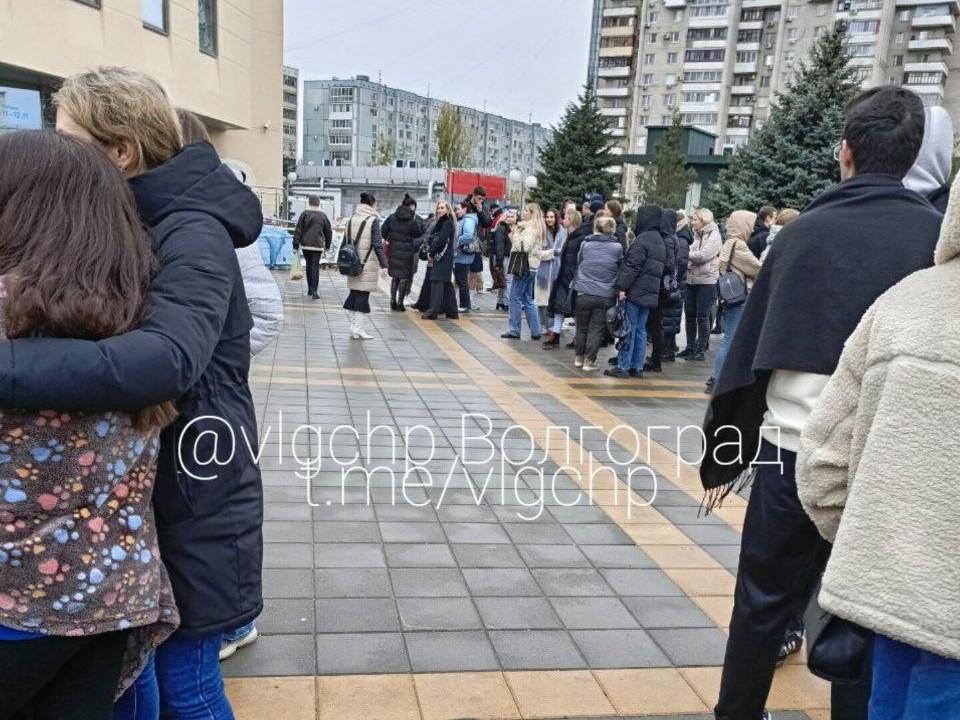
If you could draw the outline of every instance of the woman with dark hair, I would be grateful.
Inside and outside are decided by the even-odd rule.
[[[428,261],[431,265],[430,280],[430,303],[427,311],[420,316],[424,319],[435,320],[441,314],[445,314],[448,319],[459,319],[456,295],[451,281],[456,250],[457,222],[452,206],[447,201],[441,201],[436,205],[435,220],[428,241]]]
[[[383,223],[383,238],[387,245],[388,271],[391,281],[391,310],[405,312],[404,300],[410,291],[410,284],[416,273],[418,261],[419,240],[422,230],[415,212],[417,202],[407,193],[398,209]]]
[[[478,246],[479,242],[480,225],[475,205],[471,201],[465,200],[458,204],[455,210],[458,223],[458,232],[456,240],[456,250],[454,264],[454,276],[459,292],[459,305],[458,309],[460,313],[469,313],[471,309],[470,282],[470,275],[475,258],[480,255]]]
[[[353,339],[365,340],[373,338],[364,328],[364,317],[370,313],[369,295],[378,288],[379,269],[387,269],[387,260],[384,252],[380,221],[376,208],[376,199],[371,193],[361,192],[360,203],[357,207],[352,218],[348,221],[343,243],[353,244],[362,263],[362,270],[360,275],[348,277],[347,282],[349,293],[343,305],[351,318],[350,332]]]
[[[544,214],[544,220],[546,231],[541,249],[540,263],[537,269],[535,281],[535,302],[538,310],[541,328],[546,330],[545,342],[554,334],[558,334],[559,330],[549,330],[551,326],[548,322],[549,310],[549,300],[552,293],[552,287],[558,276],[560,263],[559,259],[566,236],[566,232],[559,212],[551,207]]]
[[[115,698],[137,678],[151,652],[173,633],[179,621],[168,576],[159,555],[152,497],[156,476],[160,431],[177,416],[171,402],[130,412],[108,411],[86,414],[70,410],[4,411],[0,419],[0,436],[4,444],[0,468],[0,717],[21,713],[32,718],[100,720],[111,717]],[[144,319],[153,260],[127,184],[101,151],[80,141],[48,132],[17,132],[0,136],[0,327],[5,338],[52,337],[98,340],[128,332]],[[111,398],[110,404],[124,405],[123,398]]]

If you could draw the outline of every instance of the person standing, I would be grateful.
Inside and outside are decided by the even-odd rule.
[[[324,252],[329,251],[333,236],[332,227],[329,219],[320,208],[320,198],[316,195],[310,195],[308,199],[308,208],[301,212],[296,225],[293,236],[293,250],[295,254],[302,248],[304,255],[307,286],[307,295],[314,300],[319,299],[318,291],[320,262]]]
[[[675,232],[672,238],[675,251],[675,271],[673,277],[674,282],[672,287],[667,290],[662,309],[663,343],[662,362],[674,362],[678,350],[676,338],[681,330],[684,299],[686,284],[689,249],[688,241]],[[666,207],[663,211],[665,228],[678,227],[677,212]]]
[[[693,244],[694,238],[689,219],[685,211],[681,209],[676,211],[677,217],[677,235],[679,237],[687,242],[688,247]]]
[[[616,224],[615,236],[621,243],[626,251],[628,244],[628,230],[626,222],[623,217],[623,206],[618,200],[610,200],[605,203],[605,208],[615,220]]]
[[[428,263],[430,263],[430,303],[426,312],[420,316],[424,319],[436,320],[441,313],[448,319],[459,319],[456,295],[453,288],[452,279],[456,249],[457,223],[452,206],[447,201],[441,201],[436,205],[434,221],[428,240]]]
[[[833,546],[818,599],[824,609],[874,633],[870,717],[879,720],[954,718],[960,713],[960,582],[955,548],[960,547],[960,487],[956,481],[960,450],[954,432],[960,421],[960,324],[955,314],[943,312],[960,304],[960,191],[954,190],[935,255],[935,267],[914,273],[886,292],[872,305],[846,343],[837,367],[802,432],[796,467],[797,490],[801,503],[823,538]]]
[[[904,181],[904,186],[919,193],[928,199],[939,212],[945,213],[950,192],[954,149],[953,124],[949,114],[943,107],[933,106],[925,109],[925,124],[924,141],[917,159]]]
[[[690,361],[702,361],[709,341],[711,325],[711,313],[716,304],[722,239],[712,212],[704,207],[694,212],[691,224],[695,238],[689,249],[688,260],[687,285],[684,308],[687,347],[677,355]]]
[[[454,274],[459,293],[459,305],[458,309],[460,313],[469,313],[471,309],[470,278],[471,268],[475,258],[479,253],[479,234],[480,227],[476,209],[473,203],[465,200],[457,205],[456,212],[456,217],[458,221],[458,234],[456,240],[456,252],[454,264]]]
[[[541,328],[548,328],[548,317],[549,301],[553,285],[558,275],[563,244],[566,238],[566,233],[558,212],[553,209],[548,209],[544,215],[546,230],[544,242],[536,275],[535,297]],[[546,341],[548,341],[552,331],[548,331]]]
[[[376,209],[376,199],[371,193],[361,192],[360,203],[347,224],[344,242],[353,244],[362,264],[362,269],[360,275],[348,277],[347,282],[349,293],[343,305],[351,320],[350,329],[351,339],[366,340],[374,338],[365,330],[365,318],[371,311],[369,301],[370,293],[377,289],[380,270],[386,270],[387,264],[382,241],[380,218]]]
[[[743,528],[733,611],[716,713],[717,720],[738,720],[763,717],[778,654],[788,626],[807,603],[828,549],[798,500],[795,468],[802,432],[842,353],[845,342],[876,298],[905,277],[931,265],[942,217],[922,196],[904,188],[901,181],[916,159],[923,138],[924,110],[920,97],[903,87],[883,86],[860,93],[847,106],[841,144],[835,149],[843,181],[814,199],[794,222],[780,232],[748,299],[719,376],[704,423],[705,449],[700,470],[707,508],[716,507],[746,472],[754,475]],[[833,708],[845,707],[863,688],[834,686]],[[862,712],[847,710],[844,718],[862,717]],[[909,228],[909,242],[904,241],[903,228]]]
[[[617,353],[617,367],[605,370],[604,375],[618,378],[631,377],[642,377],[647,345],[647,316],[651,309],[657,307],[662,287],[667,251],[661,229],[662,211],[658,206],[649,205],[638,208],[634,231],[634,240],[627,251],[616,277],[615,285],[620,299],[626,302],[626,312],[631,332],[629,342]]]
[[[778,214],[776,208],[769,206],[762,206],[755,216],[755,223],[752,229],[747,242],[748,247],[756,259],[760,259],[767,245],[772,226],[776,224]]]
[[[727,221],[727,239],[722,248],[720,259],[720,275],[729,271],[736,273],[744,282],[748,295],[761,268],[761,263],[750,249],[748,243],[749,234],[757,221],[757,216],[749,211],[740,210],[732,213]],[[728,350],[739,324],[745,302],[735,304],[723,304],[724,331],[722,343],[714,362],[713,373],[706,383],[706,391],[711,392],[723,366]]]
[[[665,250],[665,259],[663,267],[663,274],[658,303],[650,308],[647,318],[647,332],[652,341],[651,355],[648,361],[643,365],[643,370],[649,372],[662,372],[662,361],[664,350],[664,337],[663,316],[664,310],[676,285],[676,248],[677,238],[675,234],[675,220],[672,214],[667,216],[661,208],[658,228]]]
[[[559,263],[557,275],[550,292],[548,310],[553,316],[553,328],[544,338],[544,348],[560,347],[564,318],[573,315],[575,304],[575,292],[570,288],[576,274],[578,256],[582,240],[590,234],[590,228],[581,223],[581,215],[572,204],[564,216],[563,225],[566,235],[559,257],[555,257],[554,262]]]
[[[587,372],[598,370],[597,355],[606,333],[606,312],[614,303],[616,292],[615,283],[624,254],[622,245],[615,236],[616,222],[610,215],[604,215],[596,220],[593,234],[585,238],[580,246],[576,274],[571,287],[576,291],[575,312],[576,319],[575,366]]]
[[[484,186],[476,186],[467,200],[472,206],[476,213],[478,225],[476,233],[479,251],[475,253],[468,277],[468,285],[470,289],[475,289],[478,295],[483,294],[484,290],[483,269],[483,252],[494,224],[493,214],[485,208],[486,192]]]
[[[387,245],[388,273],[391,278],[391,310],[405,312],[404,301],[410,291],[410,284],[417,271],[419,246],[419,241],[422,229],[415,212],[416,202],[411,196],[406,195],[395,213],[383,225],[384,239]]]
[[[505,212],[502,220],[498,223],[493,235],[491,262],[491,274],[500,281],[498,291],[496,310],[509,311],[509,294],[512,278],[507,269],[506,265],[511,251],[512,243],[511,237],[516,228],[517,220],[517,212],[511,209]]]
[[[508,270],[513,276],[510,289],[508,331],[500,336],[506,339],[519,339],[521,335],[521,318],[525,313],[533,341],[541,339],[542,333],[537,310],[534,300],[534,280],[540,263],[541,251],[545,241],[546,231],[543,214],[539,204],[529,202],[524,208],[523,217],[511,239],[511,247],[510,262]]]

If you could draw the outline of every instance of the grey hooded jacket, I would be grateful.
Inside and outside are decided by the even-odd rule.
[[[915,164],[903,179],[904,186],[926,197],[941,213],[945,212],[949,194],[949,180],[952,170],[952,159],[954,142],[953,125],[951,118],[944,108],[938,106],[925,108],[925,128],[923,142]]]

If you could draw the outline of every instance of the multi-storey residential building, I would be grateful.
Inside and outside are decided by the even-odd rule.
[[[280,94],[283,38],[283,0],[196,0],[190,3],[165,0],[6,0],[0,3],[0,129],[50,127],[54,120],[49,100],[62,78],[91,66],[100,64],[133,66],[153,75],[165,86],[173,102],[201,117],[222,157],[235,161],[257,185],[281,186],[283,129],[281,105],[264,101]]]
[[[299,105],[299,69],[287,66],[283,66],[282,104],[283,108],[283,165],[285,174],[295,168],[298,160],[298,151],[299,123],[298,119]]]
[[[716,153],[734,152],[767,117],[775,95],[784,89],[818,37],[840,21],[847,22],[853,61],[864,87],[893,82],[914,89],[927,104],[944,104],[960,126],[960,52],[954,54],[953,39],[960,10],[960,0],[594,0],[596,57],[591,56],[589,79],[596,91],[600,112],[606,116],[619,153],[645,154],[647,126],[667,125],[676,111],[685,123],[717,134]],[[624,189],[629,197],[637,173],[623,171]]]
[[[376,165],[379,159],[377,149],[385,143],[391,148],[392,164],[398,167],[437,167],[439,163],[436,127],[443,101],[373,82],[368,76],[359,75],[351,79],[305,81],[303,92],[303,138],[302,163],[320,166],[352,165],[357,166]],[[548,131],[539,124],[513,120],[472,108],[455,106],[460,111],[464,124],[477,140],[470,169],[503,174],[517,168],[526,174],[534,174],[538,168],[538,152],[548,139]]]

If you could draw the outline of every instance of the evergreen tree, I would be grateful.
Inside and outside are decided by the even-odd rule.
[[[653,150],[654,161],[639,171],[639,198],[641,203],[661,206],[667,208],[684,208],[689,187],[698,178],[695,170],[686,164],[685,153],[682,146],[683,130],[680,114],[674,113],[670,127]]]
[[[617,163],[617,158],[611,152],[612,145],[606,132],[606,121],[597,109],[596,102],[591,90],[587,88],[578,98],[577,103],[569,103],[558,127],[553,128],[552,138],[539,152],[541,170],[538,174],[538,186],[531,194],[531,199],[545,207],[557,207],[568,197],[581,202],[587,194],[599,193],[608,199],[619,185],[616,176],[606,170]]]
[[[753,132],[747,144],[734,155],[729,166],[722,171],[710,189],[706,204],[719,219],[738,209],[756,210],[764,204],[801,209],[819,194],[840,180],[838,164],[833,156],[833,149],[842,134],[845,105],[858,92],[859,86],[846,44],[846,26],[839,22],[836,27],[821,37],[813,47],[809,61],[801,62],[798,72],[772,104],[769,118],[763,126]]]

